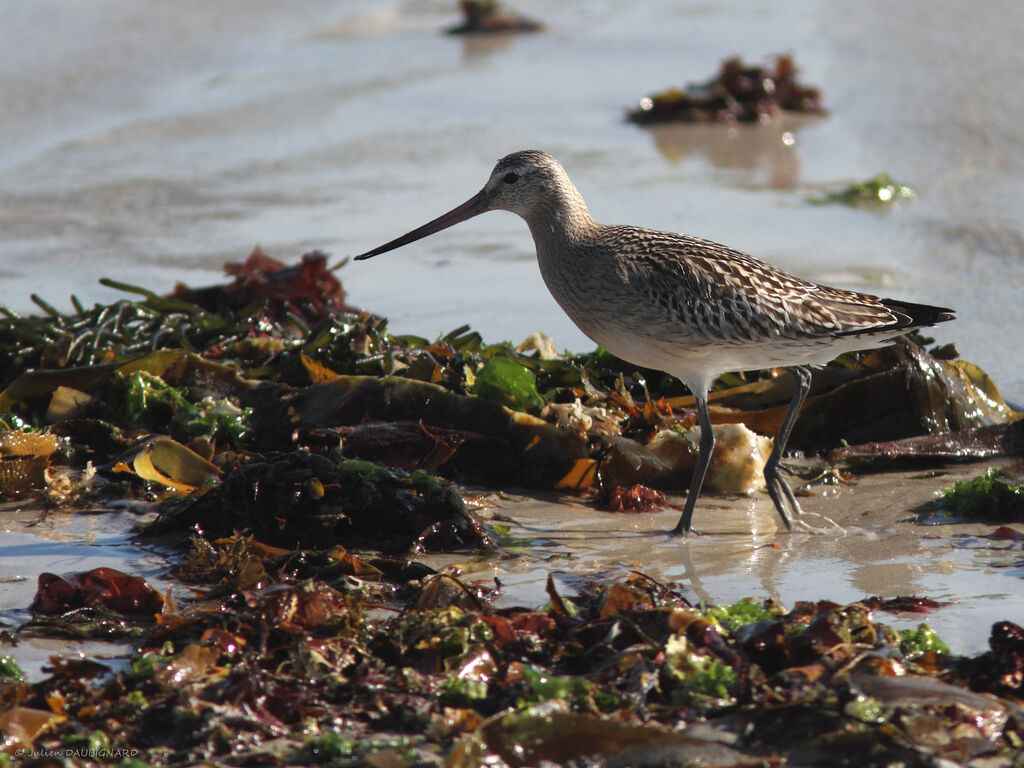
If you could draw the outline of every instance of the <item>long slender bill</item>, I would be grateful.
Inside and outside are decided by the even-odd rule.
[[[395,249],[445,229],[489,210],[486,205],[484,190],[482,190],[473,197],[457,207],[426,224],[374,249],[354,257],[357,260],[363,260]]]

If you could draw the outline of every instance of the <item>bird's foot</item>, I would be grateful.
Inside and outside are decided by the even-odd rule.
[[[783,520],[789,528],[791,512],[795,518],[801,516],[803,512],[792,490],[779,474],[779,465],[769,468],[767,466],[764,474],[767,490]]]
[[[793,519],[791,531],[795,531],[797,528],[801,532],[817,534],[829,534],[843,536],[847,535],[847,530],[830,518],[818,513],[804,513]],[[809,524],[805,519],[810,516],[817,517],[824,521],[827,525],[824,527],[820,527]]]
[[[777,474],[769,486],[769,492],[788,530],[793,533],[834,534],[845,535],[846,530],[829,518],[816,512],[804,512],[796,499],[794,492]],[[807,520],[811,517],[823,520],[827,525],[823,527],[811,524]]]
[[[788,475],[792,477],[797,476],[797,472],[793,468],[788,465],[781,462],[777,462],[775,466],[776,470],[783,472]]]
[[[826,534],[828,530],[827,528],[811,525],[802,517],[796,517],[791,520],[790,529],[790,533]]]
[[[846,535],[846,530],[829,518],[818,513],[805,513],[796,498],[794,491],[781,477],[780,470],[786,468],[782,465],[777,463],[773,466],[766,466],[765,477],[768,491],[783,521],[790,532]],[[816,526],[807,522],[808,517],[820,518],[828,524],[824,527]]]

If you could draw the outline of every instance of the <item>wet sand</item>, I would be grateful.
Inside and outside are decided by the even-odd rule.
[[[1024,618],[1024,592],[1019,588],[1024,565],[1019,545],[975,538],[989,533],[997,526],[977,523],[919,523],[920,514],[941,488],[979,474],[989,465],[1020,469],[1019,462],[1005,460],[995,463],[964,463],[937,469],[908,469],[853,476],[853,485],[840,487],[834,495],[799,497],[809,523],[828,529],[823,534],[787,533],[765,492],[749,497],[701,496],[693,523],[703,534],[680,538],[665,535],[676,523],[678,510],[634,514],[602,512],[571,498],[523,496],[497,500],[498,510],[482,510],[483,515],[510,524],[514,556],[474,565],[457,556],[427,557],[426,562],[459,567],[467,580],[499,578],[503,586],[502,603],[535,607],[548,602],[544,587],[550,571],[569,593],[578,579],[605,578],[635,569],[659,581],[675,581],[687,589],[692,600],[725,605],[746,597],[771,598],[789,606],[800,600],[848,603],[868,597],[925,596],[950,604],[929,614],[881,615],[880,620],[902,629],[926,622],[935,628],[955,652],[967,654],[985,651],[992,622],[1004,619],[1018,621]],[[681,506],[681,497],[669,497]]]

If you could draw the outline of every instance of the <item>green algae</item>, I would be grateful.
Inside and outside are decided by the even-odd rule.
[[[942,489],[940,498],[933,502],[934,506],[946,513],[978,520],[1001,521],[1011,521],[1024,519],[1024,484],[1014,484],[1003,478],[997,469],[990,467],[982,475],[966,480],[956,482],[953,487]]]
[[[820,195],[808,198],[809,202],[817,205],[840,204],[851,206],[872,205],[888,205],[913,200],[917,194],[910,185],[895,181],[888,173],[881,173],[864,181],[851,184],[840,189],[832,190]]]
[[[744,626],[756,622],[775,620],[781,611],[775,606],[769,606],[749,598],[745,598],[729,606],[708,606],[703,611],[706,616],[715,620],[727,632],[732,633]]]
[[[899,650],[906,659],[913,659],[928,653],[949,654],[949,647],[928,624],[922,623],[917,628],[900,632]]]
[[[167,432],[179,440],[187,441],[199,437],[211,440],[223,440],[236,449],[247,447],[252,437],[252,408],[240,408],[227,398],[206,397],[195,403],[184,388],[170,386],[159,377],[143,369],[124,374],[124,411],[129,424]]]
[[[474,391],[477,395],[517,410],[537,412],[543,407],[544,401],[537,389],[536,377],[529,369],[504,356],[494,356],[475,373]]]
[[[25,675],[15,660],[10,655],[0,656],[0,681],[9,681],[20,682],[25,679]]]

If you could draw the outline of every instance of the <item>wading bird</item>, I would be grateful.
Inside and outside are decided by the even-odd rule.
[[[507,210],[525,219],[535,242],[541,274],[554,299],[588,337],[614,355],[639,366],[665,371],[681,380],[694,394],[701,432],[697,462],[684,508],[673,534],[690,532],[694,509],[715,443],[707,403],[710,384],[725,372],[785,366],[796,378],[796,389],[763,471],[768,491],[788,530],[802,512],[792,491],[781,476],[781,457],[811,383],[810,367],[823,365],[841,353],[874,347],[914,329],[953,319],[955,311],[813,284],[721,244],[695,237],[630,226],[604,226],[592,220],[585,202],[558,161],[544,152],[529,150],[513,153],[499,160],[484,187],[469,200],[427,224],[355,258],[366,259],[400,247],[490,210]]]

